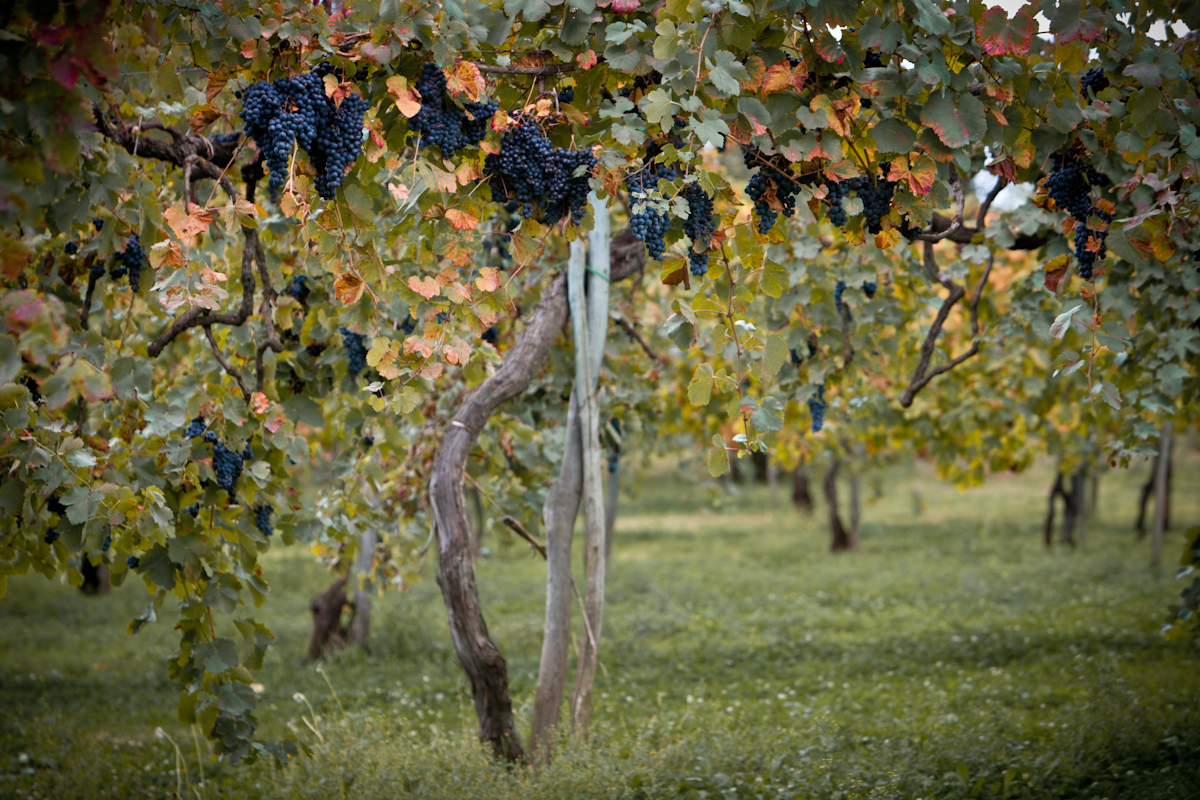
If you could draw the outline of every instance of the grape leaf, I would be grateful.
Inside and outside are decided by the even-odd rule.
[[[1049,329],[1049,334],[1059,340],[1063,339],[1074,315],[1084,305],[1078,304],[1070,309],[1058,315],[1052,324]]]
[[[1098,8],[1090,6],[1085,10],[1080,0],[1063,0],[1050,23],[1050,32],[1055,34],[1055,42],[1060,47],[1078,39],[1090,43],[1101,36],[1105,29],[1104,13]]]
[[[917,136],[910,126],[898,119],[890,118],[882,121],[871,129],[871,134],[880,152],[887,153],[907,153],[911,150]]]
[[[740,94],[741,88],[741,81],[749,79],[749,74],[742,62],[738,61],[732,52],[722,50],[715,53],[714,59],[706,58],[705,63],[709,70],[708,78],[719,91],[730,96],[736,96]]]
[[[887,180],[894,182],[905,182],[913,195],[924,196],[930,193],[937,177],[937,167],[935,163],[929,156],[922,154],[910,160],[908,156],[895,159],[891,162],[891,167]]]
[[[707,363],[702,363],[697,367],[689,384],[687,390],[689,401],[692,405],[701,406],[707,405],[711,398],[714,379],[713,367]]]
[[[762,402],[751,418],[751,422],[759,431],[766,432],[778,431],[782,428],[784,419],[784,407],[776,397],[767,396]]]
[[[1011,55],[1021,55],[1028,52],[1037,29],[1035,20],[1027,7],[1020,9],[1011,21],[1002,7],[995,6],[984,11],[982,17],[976,27],[976,37],[987,53],[994,56]]]
[[[781,334],[770,334],[766,340],[762,357],[762,376],[764,383],[775,376],[784,362],[788,358],[789,352],[786,341]]]
[[[719,148],[724,146],[724,138],[730,131],[719,110],[710,108],[704,108],[700,117],[693,116],[689,122],[688,129],[696,134],[699,140],[706,143],[710,143]]]
[[[984,135],[986,131],[986,115],[984,106],[978,99],[969,94],[954,96],[943,93],[942,95],[931,97],[926,103],[921,112],[921,122],[932,129],[945,146],[954,149],[960,148]]]
[[[712,477],[718,477],[726,472],[728,468],[728,460],[725,443],[723,439],[720,435],[714,435],[712,439],[713,447],[710,449],[707,461],[707,465],[709,472]]]
[[[949,20],[941,9],[930,0],[912,0],[917,9],[917,23],[920,28],[936,36],[944,35],[950,32],[952,26]]]

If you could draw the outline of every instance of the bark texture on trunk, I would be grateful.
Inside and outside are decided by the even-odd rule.
[[[313,617],[313,632],[308,650],[308,657],[313,660],[320,659],[332,649],[343,649],[349,631],[341,622],[341,616],[344,609],[348,604],[345,589],[346,577],[340,577],[326,591],[313,599],[309,607]]]
[[[1062,472],[1057,472],[1055,482],[1050,490],[1047,516],[1045,520],[1043,542],[1048,549],[1054,544],[1053,532],[1056,515],[1056,498],[1061,497],[1063,501],[1064,513],[1059,539],[1059,544],[1075,547],[1078,541],[1077,534],[1082,536],[1082,529],[1086,519],[1085,501],[1086,489],[1086,472],[1079,470],[1070,476],[1069,485]]]
[[[374,557],[378,538],[376,531],[368,530],[360,535],[354,567],[355,592],[353,604],[354,612],[348,631],[348,640],[355,643],[369,653],[369,637],[371,613]]]
[[[807,475],[803,467],[797,467],[792,474],[792,501],[795,506],[806,513],[812,513],[814,506]]]
[[[858,473],[851,475],[850,484],[850,528],[848,534],[849,548],[853,549],[858,546],[861,514],[860,481]]]
[[[481,741],[490,744],[498,756],[511,760],[523,760],[524,752],[514,725],[505,661],[490,639],[481,609],[470,551],[462,484],[466,458],[491,414],[504,402],[522,392],[542,366],[551,345],[563,327],[567,311],[565,278],[562,274],[549,282],[539,303],[528,318],[528,323],[505,356],[503,365],[467,397],[449,425],[435,461],[428,491],[439,548],[438,581],[448,613],[452,640],[461,666],[466,674],[474,697]],[[643,268],[645,258],[644,247],[627,229],[612,240],[611,251],[613,258],[612,281],[623,279]]]
[[[1139,540],[1145,538],[1147,531],[1145,525],[1145,519],[1147,506],[1151,497],[1155,492],[1156,482],[1160,464],[1162,462],[1161,453],[1162,445],[1160,441],[1160,453],[1154,457],[1151,466],[1150,474],[1142,488],[1136,525]],[[1172,475],[1172,469],[1171,458],[1166,460],[1166,478],[1164,508],[1164,530],[1169,529],[1170,525],[1170,487]]]
[[[83,578],[83,582],[80,588],[84,594],[107,594],[111,589],[109,577],[110,571],[109,565],[102,563],[94,567],[85,553],[81,558],[80,572]]]
[[[1164,423],[1160,438],[1159,462],[1155,474],[1155,510],[1151,546],[1151,567],[1157,573],[1160,568],[1163,537],[1168,525],[1169,493],[1171,450],[1173,431],[1173,421]]]
[[[831,550],[837,552],[851,549],[852,545],[849,535],[840,518],[838,510],[837,485],[837,474],[840,468],[840,461],[835,460],[826,471],[823,483],[823,488],[829,516],[832,537]]]

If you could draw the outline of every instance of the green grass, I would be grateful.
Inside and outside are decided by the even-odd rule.
[[[170,797],[176,786],[174,747],[153,734],[160,725],[182,748],[190,797],[699,798],[1200,798],[1200,654],[1194,645],[1169,646],[1157,631],[1180,587],[1171,577],[1185,528],[1200,521],[1200,458],[1180,462],[1163,579],[1150,575],[1148,542],[1135,542],[1132,527],[1137,489],[1147,469],[1103,476],[1099,514],[1080,550],[1045,552],[1039,541],[1049,471],[997,478],[966,494],[937,483],[923,464],[882,474],[882,499],[865,505],[860,551],[831,556],[822,511],[804,518],[782,500],[774,510],[764,486],[726,492],[698,477],[660,470],[637,480],[638,495],[624,500],[610,575],[593,736],[587,747],[562,742],[555,764],[537,773],[496,765],[476,745],[472,705],[453,653],[431,563],[417,587],[376,601],[370,656],[351,649],[329,658],[324,669],[346,712],[341,713],[324,679],[304,657],[310,626],[307,603],[330,579],[300,548],[267,556],[273,594],[261,615],[278,637],[263,673],[259,717],[263,736],[297,735],[315,754],[284,771],[217,763],[204,752],[205,787],[197,791],[198,759],[191,733],[174,720],[175,693],[162,662],[174,647],[170,613],[133,639],[123,629],[149,598],[133,583],[97,599],[39,577],[11,580],[0,620],[0,797]],[[508,661],[515,706],[526,734],[541,641],[545,567],[526,547],[489,533],[490,555],[477,566],[489,629]],[[322,742],[304,725],[298,691],[314,706]],[[929,510],[915,517],[913,489],[918,487]]]

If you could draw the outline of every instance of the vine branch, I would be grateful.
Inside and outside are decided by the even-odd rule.
[[[247,387],[239,370],[231,365],[222,353],[217,342],[210,325],[204,325],[204,330],[213,353],[218,362],[229,375],[235,379],[241,391],[246,402],[249,403],[251,398],[251,394]]]

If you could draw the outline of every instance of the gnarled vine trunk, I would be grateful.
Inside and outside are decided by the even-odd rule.
[[[428,492],[439,549],[438,581],[447,610],[452,639],[459,662],[467,676],[474,699],[481,741],[490,744],[497,755],[512,761],[524,759],[524,751],[514,724],[505,660],[490,638],[483,615],[476,585],[462,483],[466,459],[489,418],[501,404],[523,391],[543,364],[552,343],[564,326],[567,313],[565,274],[551,280],[512,349],[506,352],[503,365],[464,400],[448,427],[434,464]],[[644,263],[644,246],[626,230],[612,240],[612,281],[620,280],[638,271]]]
[[[831,551],[836,552],[852,549],[853,545],[850,535],[840,519],[838,508],[837,485],[836,481],[838,472],[840,468],[840,461],[835,460],[826,471],[823,483],[823,488],[829,515],[832,536]]]

